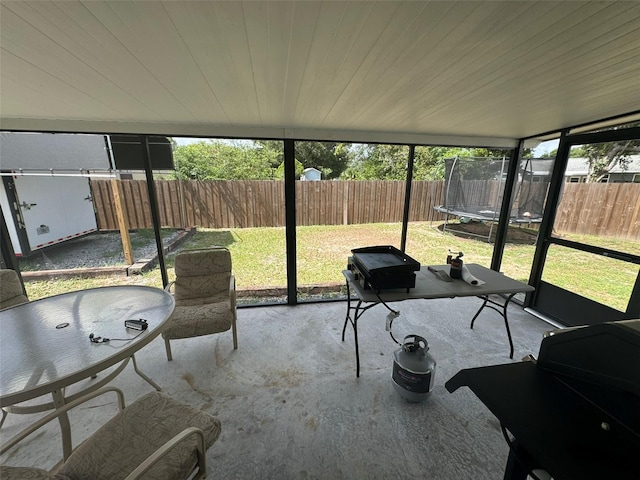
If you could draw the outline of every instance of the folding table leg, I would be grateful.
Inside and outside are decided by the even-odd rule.
[[[347,325],[350,319],[351,305],[350,286],[349,281],[346,282],[347,304],[347,308],[342,334],[342,340],[344,343],[345,337],[345,333]]]
[[[490,299],[488,295],[481,296],[477,297],[483,299],[483,303],[471,320],[470,328],[473,329],[474,323],[476,319],[485,307],[493,310],[500,314],[504,320],[510,347],[510,358],[513,359],[514,352],[514,348],[507,315],[507,308],[510,301],[514,297],[515,293],[513,293],[508,296],[503,304],[502,304]]]

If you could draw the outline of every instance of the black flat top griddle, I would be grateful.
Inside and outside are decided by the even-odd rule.
[[[369,274],[396,273],[406,273],[420,270],[420,263],[396,248],[392,246],[374,246],[355,249],[352,250],[353,256],[360,266]]]

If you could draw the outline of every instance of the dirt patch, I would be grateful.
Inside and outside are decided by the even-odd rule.
[[[479,239],[483,239],[493,243],[495,240],[497,228],[497,224],[494,224],[477,221],[472,221],[467,223],[448,223],[445,230],[445,224],[438,225],[438,229],[463,238]],[[512,244],[535,245],[538,232],[536,229],[521,225],[510,225],[508,229],[506,242]]]

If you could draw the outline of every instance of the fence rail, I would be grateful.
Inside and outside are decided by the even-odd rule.
[[[233,181],[213,180],[201,181],[155,180],[155,186],[158,194],[160,223],[164,227],[182,228],[192,226],[219,228],[278,227],[285,225],[284,199],[284,181]],[[393,223],[402,221],[406,184],[402,181],[296,181],[296,221],[298,225],[325,225],[379,223]],[[555,227],[557,232],[602,235],[626,239],[640,239],[640,184],[619,183],[615,184],[566,184],[556,218]],[[146,180],[116,180],[121,190],[123,207],[130,229],[153,228]],[[444,181],[413,181],[409,215],[410,221],[442,221],[445,217],[432,207],[444,204]],[[117,216],[112,184],[107,180],[92,180],[92,189],[99,230],[114,230],[118,228]],[[488,186],[484,189],[491,198],[475,199],[486,206],[490,200],[495,202],[495,188]]]

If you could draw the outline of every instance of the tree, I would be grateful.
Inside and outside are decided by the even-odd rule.
[[[228,179],[263,180],[283,178],[284,162],[283,142],[274,140],[234,141],[204,140],[193,144],[174,147],[175,177],[187,179]],[[365,180],[406,180],[409,149],[406,145],[372,144],[349,144],[334,142],[314,142],[300,141],[295,143],[296,178],[299,178],[305,168],[318,168],[326,180],[335,178]],[[457,156],[464,157],[501,157],[510,153],[506,150],[477,149],[457,147],[419,147],[415,148],[413,180],[442,180],[445,174],[444,159]]]
[[[284,162],[284,146],[283,141],[275,140],[255,140],[253,142],[254,148],[259,150],[262,156],[270,159],[270,163],[275,169]]]
[[[296,143],[295,159],[303,165],[303,168],[315,168],[321,171],[324,179],[330,179],[339,178],[347,166],[350,158],[349,144],[338,143],[334,142],[308,142],[302,141]]]
[[[214,174],[214,165],[215,159],[210,147],[206,142],[199,142],[197,143],[176,147],[173,153],[175,168],[175,174],[177,178],[201,180],[211,178]]]
[[[324,179],[331,179],[338,178],[347,166],[351,157],[350,144],[331,142],[295,141],[296,174],[297,179],[305,168],[315,168],[321,171]],[[256,144],[270,151],[278,153],[280,160],[279,164],[283,163],[283,145],[281,141],[256,140]],[[303,167],[298,173],[298,162]]]
[[[203,180],[207,179],[248,180],[265,180],[275,178],[277,166],[280,162],[280,156],[275,150],[264,148],[260,145],[248,144],[236,144],[220,141],[204,141],[177,147],[174,152],[175,168],[175,176],[179,178]]]
[[[346,179],[369,180],[405,180],[407,173],[409,147],[404,145],[389,145],[366,144],[354,146],[354,156],[349,166],[343,173],[341,178]],[[510,156],[510,150],[498,149],[451,147],[419,146],[415,148],[413,180],[443,180],[445,175],[445,159],[455,157],[480,157],[499,158]]]
[[[630,154],[640,151],[640,141],[634,140],[634,141],[602,143],[582,145],[579,151],[587,160],[589,170],[588,175],[588,182],[598,182],[602,180],[605,175],[609,174],[614,167],[619,166],[624,172],[627,168],[630,161]]]
[[[342,173],[341,178],[345,179],[368,180],[402,180],[406,179],[407,164],[409,148],[404,145],[357,144],[352,146],[353,157],[349,166]]]
[[[301,162],[296,159],[295,162],[295,179],[299,179],[302,174],[304,170],[304,167]],[[284,172],[284,162],[280,164],[276,170],[276,177],[277,179],[284,180],[285,175]]]

